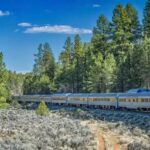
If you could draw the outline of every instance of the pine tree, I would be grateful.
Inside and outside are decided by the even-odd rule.
[[[64,92],[73,92],[74,90],[74,73],[73,56],[73,45],[71,41],[71,38],[70,37],[66,37],[68,38],[66,39],[65,44],[63,48],[64,48],[60,55],[59,59],[60,63],[59,66],[60,64],[60,70],[61,72],[58,78],[59,80],[60,90]]]
[[[126,14],[127,12],[128,21],[128,25],[129,33],[131,33],[129,40],[132,42],[134,42],[138,41],[141,37],[142,33],[142,29],[140,24],[137,10],[130,4],[127,4],[125,8]]]
[[[6,100],[8,100],[9,96],[9,91],[8,91],[6,83],[7,83],[7,72],[5,68],[5,66],[3,60],[3,55],[1,51],[0,53],[0,110],[2,108],[6,108],[10,105],[8,104],[7,104]]]
[[[42,68],[41,70],[42,64],[43,50],[43,45],[41,44],[39,44],[38,51],[38,53],[34,55],[35,59],[34,58],[35,63],[33,69],[34,74],[37,76],[39,76],[41,73]]]
[[[109,44],[110,34],[111,36],[110,28],[110,24],[106,17],[102,15],[98,18],[97,23],[97,25],[93,30],[92,45],[93,43],[93,52],[95,55],[99,52],[101,52],[105,58],[106,54],[107,55]]]
[[[144,35],[150,38],[150,0],[147,0],[146,5],[144,11],[144,18],[143,22],[144,30]]]
[[[44,45],[40,44],[38,48],[38,52],[39,53],[35,54],[35,62],[34,66],[33,71],[36,76],[40,76],[41,74],[45,74],[51,78],[52,80],[54,77],[55,62],[52,51],[48,43],[42,44]]]
[[[42,116],[47,116],[49,112],[49,110],[47,106],[44,101],[41,101],[36,111],[36,114]]]
[[[48,94],[56,90],[54,81],[55,69],[55,60],[51,49],[48,43],[44,43],[46,44],[40,44],[38,48],[38,52],[39,53],[35,54],[35,62],[33,70],[33,74],[29,74],[25,79],[24,84],[24,93],[29,94]],[[30,90],[26,89],[28,87],[28,85]]]
[[[75,88],[75,92],[78,93],[79,93],[79,92],[82,88],[83,81],[82,76],[83,60],[82,62],[83,58],[83,54],[84,55],[82,43],[79,35],[76,35],[74,39],[74,57],[75,73],[75,85],[76,83]]]
[[[54,77],[55,67],[55,60],[51,49],[48,43],[45,43],[43,46],[43,54],[42,61],[43,73],[48,76],[52,81]]]

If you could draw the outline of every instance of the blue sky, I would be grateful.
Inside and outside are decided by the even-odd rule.
[[[53,51],[55,58],[57,59],[61,51],[67,36],[71,36],[73,38],[74,34],[79,33],[83,41],[90,41],[92,28],[95,26],[97,18],[100,14],[104,14],[111,21],[112,12],[114,8],[117,4],[122,4],[131,3],[137,9],[139,14],[140,20],[142,20],[143,16],[143,11],[145,4],[146,0],[0,0],[0,51],[2,51],[4,55],[4,60],[7,68],[13,71],[22,72],[27,72],[32,70],[34,59],[34,55],[37,51],[38,43],[49,42]]]

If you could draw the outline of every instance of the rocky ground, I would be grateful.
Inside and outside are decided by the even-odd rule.
[[[14,109],[4,110],[0,110],[0,150],[150,150],[150,114],[141,113],[123,112],[93,109],[88,110],[75,108],[57,108],[51,106],[49,116],[43,117],[37,116],[33,110]]]

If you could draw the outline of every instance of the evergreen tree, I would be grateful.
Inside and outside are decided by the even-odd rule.
[[[64,49],[61,53],[59,58],[60,64],[59,63],[61,72],[58,78],[59,78],[59,81],[60,89],[58,89],[64,92],[68,91],[69,92],[73,92],[74,90],[74,81],[73,76],[74,78],[74,72],[73,57],[73,46],[71,40],[70,36],[69,38],[68,36],[65,42]]]
[[[35,55],[35,59],[34,70],[33,68],[34,73],[36,76],[40,76],[41,74],[45,74],[51,78],[52,80],[54,77],[55,62],[52,51],[48,43],[43,44],[45,45],[40,44],[38,49],[38,53],[36,54]]]
[[[106,17],[102,15],[101,15],[97,21],[97,25],[93,30],[92,45],[93,43],[93,52],[95,56],[98,52],[101,52],[105,58],[106,54],[107,55],[109,44],[109,40],[111,35],[110,28],[110,24]]]
[[[150,38],[150,0],[147,0],[146,5],[144,11],[144,18],[143,22],[144,30],[144,35]]]
[[[80,90],[81,91],[83,83],[82,73],[83,65],[83,60],[82,62],[84,53],[83,50],[83,46],[79,35],[76,35],[74,39],[74,52],[73,56],[74,54],[73,58],[74,56],[75,73],[75,78],[74,76],[75,80],[75,91],[77,94]]]
[[[3,108],[7,108],[9,106],[6,101],[9,99],[9,91],[8,91],[6,83],[8,78],[8,75],[6,70],[5,67],[3,60],[3,55],[1,51],[0,54],[0,109]]]
[[[48,76],[52,81],[54,77],[55,67],[55,60],[51,49],[48,43],[45,43],[43,46],[43,53],[42,62],[43,72],[41,72]]]
[[[24,93],[29,94],[48,94],[53,92],[56,90],[55,87],[54,79],[55,71],[55,60],[53,56],[53,54],[50,47],[48,43],[44,43],[46,44],[40,44],[38,48],[38,52],[39,53],[35,54],[35,62],[33,70],[33,75],[32,73],[27,75],[24,82]]]
[[[94,57],[93,58],[94,63],[93,64],[90,68],[87,83],[88,91],[91,92],[108,92],[112,89],[112,85],[115,79],[115,75],[116,63],[114,58],[112,54],[108,54],[104,60],[102,53],[98,53],[98,56]]]
[[[129,31],[127,32],[131,33],[129,40],[134,43],[135,42],[139,40],[141,38],[142,34],[142,29],[140,24],[137,10],[130,4],[127,4],[125,8],[126,14],[127,12],[128,22],[128,29]]]

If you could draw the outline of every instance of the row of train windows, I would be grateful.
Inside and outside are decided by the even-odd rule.
[[[80,101],[87,101],[87,98],[69,98],[70,101],[77,101],[75,100]]]
[[[150,99],[146,98],[144,99],[145,98],[141,99],[135,98],[137,99],[119,99],[120,102],[150,102]]]
[[[89,98],[90,101],[115,101],[113,99],[103,98]]]
[[[115,101],[115,99],[101,98],[70,98],[68,99],[74,101],[72,100],[84,101],[88,101],[86,100],[91,101]]]

